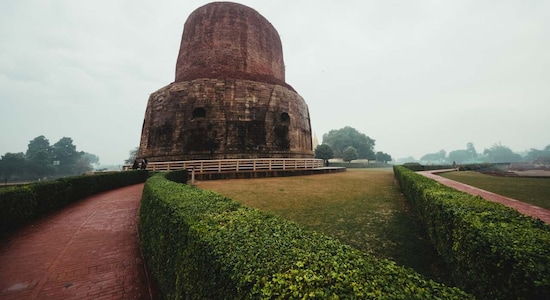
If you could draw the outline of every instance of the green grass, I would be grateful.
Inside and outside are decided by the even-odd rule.
[[[492,192],[501,195],[512,198],[550,210],[550,178],[534,178],[512,177],[505,177],[489,175],[471,171],[465,171],[463,172],[452,172],[438,174],[441,176]]]
[[[399,191],[394,180],[392,169],[352,169],[342,173],[320,175],[255,179],[204,181],[197,184],[201,188],[215,191],[251,207],[271,212],[302,225],[307,228],[337,238],[343,242],[380,258],[388,258],[404,266],[411,268],[431,279],[452,285],[448,271],[431,246],[420,224],[416,222],[408,208],[406,200]]]

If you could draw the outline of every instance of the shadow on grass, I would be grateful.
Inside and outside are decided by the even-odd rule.
[[[454,285],[451,276],[451,271],[433,247],[421,224],[411,215],[410,211],[401,211],[396,213],[390,218],[384,227],[379,227],[377,235],[392,242],[388,246],[380,249],[375,252],[376,257],[387,258],[393,260],[399,264],[413,269],[427,278],[453,286]]]
[[[413,269],[427,278],[451,286],[455,286],[452,280],[450,271],[443,260],[432,246],[424,229],[408,208],[408,204],[403,196],[385,203],[385,208],[372,209],[362,198],[351,202],[312,207],[301,209],[296,208],[272,211],[276,214],[302,225],[306,228],[328,235],[362,251],[382,259],[392,260],[401,265]]]

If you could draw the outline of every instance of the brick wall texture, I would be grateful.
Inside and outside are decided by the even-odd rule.
[[[199,8],[192,13],[186,21],[176,67],[176,81],[150,95],[146,110],[138,155],[152,161],[173,161],[177,160],[285,157],[292,158],[309,158],[313,156],[312,148],[310,118],[308,108],[304,100],[292,87],[285,82],[284,65],[280,38],[273,26],[255,10],[239,4],[224,2],[215,2]]]
[[[218,2],[206,5],[197,9],[190,15],[185,23],[176,68],[176,82],[199,78],[241,78],[255,80],[273,80],[273,83],[285,83],[285,76],[282,46],[279,35],[275,29],[266,19],[253,9],[236,3]]]

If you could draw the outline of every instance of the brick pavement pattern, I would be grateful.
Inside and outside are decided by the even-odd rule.
[[[464,192],[480,196],[485,199],[490,201],[497,202],[517,210],[521,213],[533,217],[538,218],[547,223],[550,224],[550,210],[549,210],[536,206],[511,198],[503,196],[484,190],[459,182],[437,175],[439,173],[455,171],[453,168],[449,170],[442,170],[422,171],[417,173],[437,181],[443,184]]]
[[[89,197],[41,219],[21,229],[0,242],[0,299],[154,299],[141,254],[139,236],[137,230],[138,210],[144,184],[138,184]]]

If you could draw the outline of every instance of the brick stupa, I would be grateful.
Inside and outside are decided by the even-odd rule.
[[[228,2],[215,2],[200,7],[189,16],[185,24],[177,62],[175,82],[151,94],[146,110],[138,155],[152,161],[167,161],[209,159],[260,158],[313,158],[309,111],[305,101],[291,86],[286,83],[281,41],[276,29],[260,14],[247,6]]]

